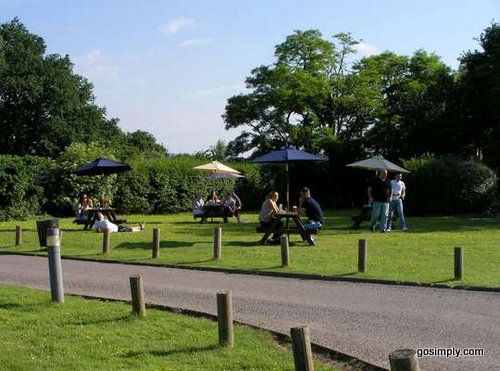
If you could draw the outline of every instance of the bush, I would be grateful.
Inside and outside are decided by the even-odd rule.
[[[47,199],[44,193],[44,189],[47,185],[47,175],[50,169],[54,166],[53,162],[47,159],[38,157],[28,156],[21,157],[17,156],[6,156],[2,155],[0,158],[0,220],[17,219],[25,219],[33,215],[40,213]]]
[[[409,213],[417,215],[430,214],[448,214],[481,213],[488,211],[494,203],[497,189],[497,177],[493,170],[476,161],[464,160],[449,156],[438,158],[427,156],[405,162],[404,166],[413,172],[406,177],[405,183],[408,189],[408,194],[405,205]]]

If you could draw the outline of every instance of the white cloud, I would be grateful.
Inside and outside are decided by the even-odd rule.
[[[180,30],[188,28],[193,27],[195,23],[195,20],[191,18],[181,17],[177,17],[179,18],[172,19],[165,23],[162,23],[158,28],[160,32],[166,35],[170,35],[178,33]]]
[[[87,52],[85,55],[72,58],[76,72],[93,81],[98,80],[115,80],[119,78],[120,72],[120,68],[116,65],[109,63],[101,50],[97,49],[94,49]]]
[[[213,43],[214,39],[215,38],[200,38],[196,39],[193,39],[187,40],[183,42],[178,45],[180,47],[186,47]]]
[[[368,57],[373,55],[380,54],[381,51],[377,48],[376,47],[371,45],[364,42],[360,42],[360,43],[354,46],[354,48],[357,52],[357,54],[361,57]]]
[[[245,84],[238,84],[234,85],[231,85],[221,86],[214,88],[199,91],[191,93],[183,97],[185,99],[189,99],[196,98],[204,96],[214,95],[223,92],[231,91],[232,92],[242,92],[246,89]]]

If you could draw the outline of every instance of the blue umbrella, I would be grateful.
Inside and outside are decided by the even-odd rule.
[[[289,209],[289,162],[308,161],[326,161],[327,159],[307,152],[291,148],[286,148],[278,150],[272,151],[264,155],[258,157],[250,161],[256,163],[285,163],[286,179],[286,195],[287,209]]]
[[[91,162],[85,164],[79,167],[75,170],[75,174],[80,175],[95,175],[114,174],[124,172],[132,169],[129,164],[103,158],[99,158]]]

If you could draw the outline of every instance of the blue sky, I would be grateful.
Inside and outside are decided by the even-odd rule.
[[[438,54],[446,64],[453,68],[458,66],[457,58],[465,51],[478,48],[475,40],[492,21],[500,18],[500,0],[440,0],[364,0],[266,0],[73,0],[0,0],[0,22],[4,23],[17,16],[28,29],[45,40],[48,53],[68,54],[75,64],[74,70],[92,81],[97,104],[107,108],[108,116],[118,118],[124,131],[148,130],[172,153],[189,153],[206,149],[219,139],[230,140],[238,134],[236,130],[226,131],[221,117],[228,97],[244,91],[244,81],[254,67],[273,62],[274,47],[295,30],[319,29],[326,38],[340,32],[351,32],[353,37],[363,40],[358,57],[387,50],[404,55],[410,55],[419,48]]]

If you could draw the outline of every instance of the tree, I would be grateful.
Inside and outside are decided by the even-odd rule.
[[[126,134],[125,138],[127,146],[126,152],[127,152],[125,157],[130,157],[139,155],[143,157],[165,157],[169,154],[165,147],[157,142],[155,137],[150,133],[145,131],[137,130]]]
[[[17,18],[12,21],[0,25],[0,129],[3,134],[0,138],[0,153],[24,155],[33,155],[55,157],[67,146],[74,141],[89,142],[96,140],[109,143],[119,140],[124,135],[118,126],[118,119],[106,120],[106,110],[95,105],[91,84],[84,78],[71,72],[73,67],[69,56],[45,55],[46,46],[42,38],[30,33]]]
[[[456,103],[454,108],[457,112],[455,125],[457,130],[457,143],[465,154],[481,159],[497,171],[500,169],[500,38],[500,24],[494,23],[485,29],[478,40],[482,50],[468,51],[461,57],[456,94]]]
[[[325,40],[317,29],[316,30],[296,31],[275,48],[276,62],[270,66],[261,66],[254,69],[246,80],[247,87],[253,91],[248,94],[243,94],[229,98],[223,117],[227,128],[248,127],[243,133],[228,145],[228,152],[233,155],[256,149],[260,153],[279,147],[292,145],[311,151],[319,151],[325,133],[323,129],[328,128],[334,136],[348,137],[359,134],[362,128],[354,128],[356,124],[365,123],[358,117],[364,117],[366,104],[365,95],[359,93],[359,81],[355,78],[350,78],[345,57],[354,52],[354,46],[359,42],[346,33],[333,36],[336,43]]]

